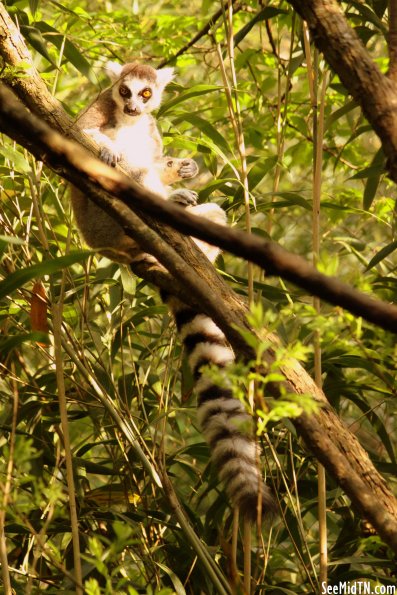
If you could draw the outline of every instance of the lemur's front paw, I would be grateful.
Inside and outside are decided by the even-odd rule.
[[[181,166],[178,171],[178,175],[182,178],[186,179],[187,178],[191,178],[197,175],[197,174],[199,170],[198,166],[194,160],[192,159],[184,159],[181,164]]]
[[[121,156],[117,153],[106,147],[102,147],[100,151],[100,159],[106,163],[108,165],[112,167],[116,167],[117,163],[121,160]]]
[[[169,199],[185,207],[189,206],[193,206],[197,205],[198,194],[194,191],[186,189],[178,189],[173,191],[169,197]]]

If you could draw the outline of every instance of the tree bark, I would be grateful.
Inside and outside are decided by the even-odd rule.
[[[322,406],[318,414],[309,416],[304,414],[293,421],[308,446],[346,492],[354,504],[374,526],[387,544],[397,553],[397,502],[394,496],[355,437],[344,425],[330,406],[324,394],[297,361],[283,370],[286,390],[297,394],[310,393]],[[111,191],[125,191],[129,188],[132,196],[145,197],[146,193],[127,179],[84,153],[82,148],[71,145],[47,127],[44,121],[53,123],[54,113],[47,114],[45,106],[49,104],[48,91],[41,85],[30,82],[20,94],[28,93],[30,97],[26,101],[34,112],[41,115],[40,121],[31,116],[19,105],[13,111],[13,101],[6,93],[0,96],[1,125],[9,135],[89,194],[96,203],[103,206],[139,241],[139,233],[144,249],[161,254],[156,235],[146,234],[145,227],[140,227],[140,223],[124,205],[111,196]],[[167,260],[175,278],[188,287],[188,291],[207,314],[213,317],[225,333],[239,357],[252,357],[251,351],[231,324],[247,327],[246,316],[247,308],[241,300],[216,274],[213,268],[192,244],[190,240],[144,216],[161,237],[178,252],[193,273],[187,282],[181,260],[177,258],[172,262],[172,254],[168,253]],[[149,264],[135,265],[143,277],[160,286],[169,279],[164,272]],[[264,333],[264,337],[274,345],[264,354],[265,363],[272,364],[279,340],[273,335]],[[10,117],[15,110],[24,126],[10,126]],[[280,385],[276,384],[268,388],[276,398],[280,392]],[[0,52],[4,56],[2,46],[6,37],[3,24],[0,37]],[[62,130],[62,122],[68,122],[67,115],[61,115],[56,128]],[[84,144],[83,136],[75,129],[72,135]],[[4,10],[0,3],[0,17],[5,21]],[[209,299],[207,287],[211,287],[211,299]],[[88,166],[89,177],[83,167]],[[38,127],[31,134],[33,125]],[[33,72],[32,77],[37,78],[38,74]],[[13,88],[20,89],[15,83]]]
[[[361,107],[364,114],[381,140],[384,152],[387,158],[387,165],[391,178],[397,183],[397,87],[394,81],[382,74],[372,59],[356,33],[349,25],[338,3],[334,0],[287,0],[307,23],[313,40],[316,45],[349,92]]]
[[[389,26],[388,39],[389,61],[388,77],[396,84],[397,78],[397,0],[389,0],[388,5],[388,14]]]

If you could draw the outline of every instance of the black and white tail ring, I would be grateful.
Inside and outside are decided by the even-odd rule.
[[[237,507],[242,515],[254,521],[257,517],[258,506],[261,501],[262,513],[274,512],[275,504],[270,489],[263,483],[261,474],[257,466],[256,445],[253,435],[253,420],[241,401],[233,397],[232,391],[227,387],[218,385],[200,372],[203,365],[214,364],[223,369],[235,361],[235,356],[222,331],[208,316],[197,312],[173,297],[162,295],[163,299],[169,306],[174,315],[179,335],[186,349],[189,364],[195,379],[195,389],[198,401],[198,419],[204,436],[211,450],[211,459],[217,469],[219,477],[225,484],[226,491],[233,507]]]

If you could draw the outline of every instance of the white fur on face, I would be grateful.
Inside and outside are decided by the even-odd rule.
[[[125,103],[119,92],[120,85],[128,87],[131,93],[131,102],[139,108],[141,115],[149,113],[158,108],[161,102],[162,96],[162,89],[152,82],[142,79],[126,77],[112,87],[112,97],[116,104],[119,107],[122,115]],[[152,91],[152,97],[146,102],[144,102],[143,98],[140,94],[146,87]],[[127,122],[129,117],[131,116],[127,116]]]

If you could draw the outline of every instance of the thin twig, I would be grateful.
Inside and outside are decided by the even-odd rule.
[[[270,20],[266,18],[265,22],[265,26],[270,46],[271,46],[272,52],[275,57],[277,61],[281,63],[281,60],[278,52],[276,47],[272,32],[270,25]]]
[[[251,212],[250,214],[251,203],[249,187],[247,157],[244,133],[241,115],[241,110],[238,92],[238,84],[235,66],[234,49],[233,20],[233,6],[229,1],[227,11],[227,40],[229,61],[232,83],[232,88],[234,99],[234,103],[228,102],[229,108],[235,115],[235,121],[236,125],[235,129],[237,146],[240,159],[241,170],[240,177],[240,182],[243,188],[244,203],[245,209],[245,224],[247,233],[251,234]],[[249,303],[252,303],[254,297],[253,280],[253,267],[252,263],[248,263],[247,269],[248,285],[248,297]],[[219,59],[221,60],[221,54],[218,50]],[[222,68],[223,74],[226,70]]]
[[[13,369],[12,389],[13,397],[12,422],[9,444],[9,450],[6,471],[6,475],[0,512],[0,557],[3,585],[5,595],[12,595],[12,591],[7,552],[7,545],[5,531],[5,525],[6,513],[11,493],[12,481],[12,477],[14,466],[15,440],[17,426],[18,408],[19,398],[17,382],[15,376],[15,370]]]
[[[172,56],[162,61],[158,64],[157,68],[162,68],[170,63],[174,63],[176,59],[190,49],[194,44],[210,32],[211,29],[217,21],[222,15],[224,11],[223,5],[209,20],[203,28],[186,44],[181,48]],[[234,11],[237,12],[241,10],[241,6],[237,2],[236,0],[232,0],[232,4],[235,5]]]
[[[73,461],[71,447],[67,409],[63,363],[62,340],[61,341],[62,329],[62,302],[52,304],[53,326],[55,367],[59,407],[64,446],[69,507],[73,549],[74,573],[76,584],[76,595],[83,595],[83,584],[81,562],[79,532],[77,509],[73,470]]]
[[[321,198],[323,151],[324,125],[325,97],[328,81],[328,75],[324,72],[320,100],[320,108],[318,112],[317,94],[318,74],[318,50],[315,50],[314,73],[313,120],[315,124],[315,131],[313,131],[314,145],[313,144],[314,156],[313,203],[313,266],[317,267],[320,258],[321,238],[321,223],[320,219],[321,209]],[[328,568],[327,520],[326,511],[326,480],[324,466],[318,462],[318,501],[320,558],[319,579],[321,585],[327,584]],[[322,390],[322,358],[320,333],[317,328],[314,334],[314,363],[315,381],[318,387]],[[321,313],[321,301],[316,295],[313,299],[313,304],[317,314]]]

